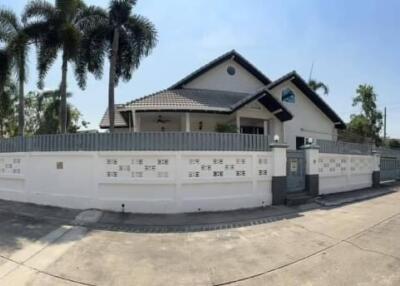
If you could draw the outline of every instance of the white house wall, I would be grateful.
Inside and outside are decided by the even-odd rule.
[[[263,86],[263,83],[261,82],[245,69],[241,65],[237,64],[234,60],[228,60],[213,68],[204,74],[196,78],[192,81],[185,85],[184,88],[200,89],[219,90],[248,93],[252,93],[254,92]],[[232,76],[227,73],[227,67],[230,66],[235,67],[236,73]]]
[[[296,136],[305,137],[309,137],[317,139],[336,140],[337,132],[332,121],[317,107],[293,84],[290,82],[286,82],[274,88],[271,92],[275,98],[279,100],[293,115],[293,119],[284,123],[285,142],[289,144],[289,148],[294,149],[296,148]],[[295,103],[282,102],[281,97],[282,91],[286,88],[290,88],[295,94]]]
[[[0,199],[13,200],[48,205],[83,209],[90,208],[97,208],[120,211],[123,203],[126,211],[145,213],[172,213],[225,210],[270,205],[272,201],[271,186],[271,179],[273,164],[271,152],[188,152],[184,151],[166,152],[66,152],[12,153],[0,155]]]

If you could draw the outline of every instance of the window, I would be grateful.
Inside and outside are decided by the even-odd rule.
[[[305,145],[305,137],[296,137],[296,149],[299,150],[301,146]]]
[[[232,66],[228,66],[227,69],[227,73],[232,76],[235,75],[236,71],[234,67]]]
[[[291,89],[287,88],[283,90],[282,91],[282,97],[281,95],[282,102],[295,103],[295,95],[293,91]]]

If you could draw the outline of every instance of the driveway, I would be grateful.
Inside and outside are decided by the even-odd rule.
[[[400,192],[394,192],[364,201],[332,208],[311,205],[295,208],[281,207],[217,214],[166,216],[125,215],[109,213],[87,212],[78,216],[79,211],[22,204],[0,201],[0,285],[162,285],[400,285]]]

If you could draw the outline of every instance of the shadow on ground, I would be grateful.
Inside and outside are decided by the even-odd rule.
[[[173,233],[206,231],[242,227],[269,223],[303,216],[305,212],[318,209],[323,209],[327,210],[338,207],[340,205],[325,206],[315,203],[295,207],[281,206],[270,206],[261,208],[247,209],[232,211],[173,214],[145,214],[123,213],[104,211],[99,221],[95,223],[85,224],[77,222],[75,218],[82,210],[43,206],[27,203],[20,203],[0,200],[0,248],[5,256],[23,247],[24,243],[28,241],[35,241],[52,231],[62,226],[83,226],[89,230],[101,230],[142,233]],[[325,196],[318,198],[330,202],[340,199],[352,197],[373,190],[375,194],[370,198],[394,192],[400,184],[396,183],[377,189],[370,189],[349,193],[337,194],[330,196]],[[358,201],[365,200],[361,195]],[[67,241],[60,240],[60,244]]]

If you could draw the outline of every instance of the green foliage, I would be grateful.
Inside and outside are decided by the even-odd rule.
[[[324,95],[328,95],[329,94],[329,90],[328,86],[323,83],[324,82],[317,81],[313,79],[310,79],[308,83],[309,87],[315,92],[319,92],[317,91],[322,90]]]
[[[26,130],[26,134],[55,134],[59,132],[59,124],[58,117],[59,119],[61,95],[58,89],[53,91],[37,92],[29,92],[26,97],[25,107],[26,105],[25,114],[27,119]],[[70,133],[76,133],[80,128],[80,120],[81,114],[78,109],[68,103],[67,108],[67,131]],[[82,125],[86,126],[86,122],[82,120]],[[68,93],[67,96],[69,97],[72,95]]]
[[[8,77],[13,69],[15,73],[19,84],[18,94],[19,106],[18,110],[19,114],[18,119],[19,135],[23,135],[24,127],[24,84],[27,80],[27,58],[29,50],[29,37],[27,33],[27,27],[21,22],[13,11],[6,9],[0,9],[0,43],[5,44],[5,51],[4,55],[8,56],[4,60],[0,60],[0,74],[4,74],[4,76],[0,76],[0,86],[5,83],[4,78]]]
[[[373,86],[369,85],[360,85],[357,89],[357,95],[353,99],[353,106],[361,106],[361,114],[355,115],[351,115],[351,120],[347,127],[349,131],[363,137],[371,138],[378,145],[382,142],[379,135],[382,128],[383,123],[382,118],[382,113],[377,110],[376,100],[377,96],[374,91]]]
[[[237,129],[236,125],[228,124],[217,123],[215,127],[215,132],[222,133],[237,133]]]
[[[400,148],[400,140],[394,139],[390,139],[388,142],[389,147],[392,148]]]

